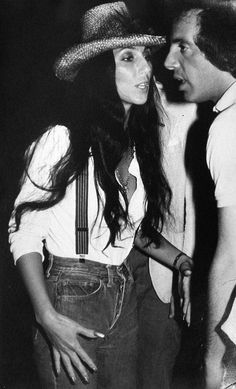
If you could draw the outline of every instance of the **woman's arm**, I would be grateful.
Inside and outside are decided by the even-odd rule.
[[[78,339],[78,335],[82,335],[90,338],[103,337],[104,335],[90,329],[85,328],[67,317],[56,312],[49,298],[44,280],[42,261],[41,255],[37,252],[33,252],[22,256],[17,261],[17,267],[20,272],[29,295],[33,306],[37,322],[42,326],[51,342],[55,365],[56,372],[59,374],[60,370],[60,359],[61,359],[72,381],[75,381],[74,367],[79,370],[83,377],[88,383],[88,375],[84,366],[81,360],[93,370],[97,370],[94,363],[81,346]]]
[[[190,325],[191,317],[190,288],[191,286],[191,277],[193,265],[192,259],[174,246],[161,235],[160,236],[160,245],[157,247],[155,243],[152,242],[148,244],[149,240],[142,236],[140,229],[136,235],[134,242],[135,247],[136,247],[148,256],[169,267],[174,270],[175,268],[179,273],[178,286],[181,304],[183,313],[183,319],[185,319],[188,325]]]
[[[167,240],[161,235],[159,236],[160,240],[160,245],[157,247],[155,243],[152,242],[148,244],[149,240],[142,236],[140,229],[135,236],[134,245],[136,247],[147,255],[161,263],[171,268],[171,269],[175,269],[181,271],[186,276],[191,275],[193,264],[192,259],[174,246]],[[182,254],[177,261],[175,260],[179,254]]]

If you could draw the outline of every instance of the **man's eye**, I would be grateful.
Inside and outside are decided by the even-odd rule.
[[[182,44],[179,45],[180,51],[181,53],[185,52],[187,50],[187,46],[186,46]]]

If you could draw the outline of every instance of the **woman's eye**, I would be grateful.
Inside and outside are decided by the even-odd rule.
[[[144,53],[144,58],[148,61],[150,61],[151,57],[151,51],[150,50],[146,50]]]
[[[145,59],[148,61],[152,60],[151,59],[151,53],[148,53],[144,55]]]
[[[133,60],[133,56],[131,55],[128,55],[124,56],[122,60],[125,61],[129,62]]]

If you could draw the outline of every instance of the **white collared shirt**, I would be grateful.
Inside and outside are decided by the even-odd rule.
[[[236,82],[234,82],[226,91],[214,107],[214,111],[218,113],[218,115],[213,122],[210,128],[207,146],[207,163],[215,184],[215,196],[218,207],[222,207],[234,205],[236,204]]]
[[[231,206],[236,204],[236,82],[234,82],[226,91],[213,109],[218,115],[215,119],[210,128],[207,146],[207,162],[213,179],[215,184],[215,195],[218,207],[222,207]],[[226,321],[222,326],[223,331],[228,335],[232,342],[236,343],[236,333],[235,329],[236,321],[236,301],[234,301],[230,314]]]
[[[159,82],[157,85],[165,112],[164,120],[165,126],[161,131],[161,135],[163,150],[163,168],[172,191],[171,212],[172,217],[165,220],[162,233],[164,237],[180,250],[192,256],[195,245],[195,208],[192,190],[192,181],[187,173],[185,165],[185,152],[187,135],[191,126],[197,118],[197,105],[193,103],[173,103],[166,100],[162,86]],[[159,298],[165,303],[169,303],[172,293],[172,285],[173,271],[160,263],[150,258],[149,263],[150,274],[154,288]]]
[[[65,196],[58,204],[46,210],[40,211],[31,211],[23,215],[20,227],[18,231],[14,232],[14,216],[10,221],[9,233],[10,247],[15,261],[23,255],[32,252],[39,252],[43,256],[43,241],[45,241],[46,248],[52,254],[63,257],[79,257],[75,252],[75,180],[67,188]],[[145,193],[140,174],[138,163],[134,152],[134,157],[129,168],[129,172],[136,177],[137,183],[137,187],[130,201],[128,210],[130,219],[133,223],[133,227],[128,226],[122,230],[119,238],[115,243],[116,247],[109,246],[104,250],[109,238],[109,230],[103,217],[101,221],[102,209],[101,205],[98,218],[94,226],[98,208],[97,197],[94,180],[94,165],[92,156],[89,160],[88,211],[89,243],[89,251],[85,258],[98,262],[115,265],[120,265],[127,256],[132,247],[135,232],[144,215],[145,209]],[[50,170],[55,164],[67,151],[70,143],[68,129],[62,126],[56,126],[44,134],[37,146],[34,156],[29,168],[29,175],[33,181],[40,185],[47,185],[49,181],[49,174]],[[24,181],[19,194],[15,202],[15,206],[25,201],[36,199],[46,198],[48,194],[34,185],[31,180],[27,177]],[[100,188],[100,193],[102,201],[104,201],[104,193]],[[124,201],[120,194],[121,201]]]

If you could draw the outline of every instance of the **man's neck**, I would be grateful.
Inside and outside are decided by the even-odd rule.
[[[236,80],[230,73],[226,72],[222,72],[222,77],[219,78],[217,84],[218,86],[215,97],[211,98],[214,103],[217,103],[220,99],[231,86]]]

